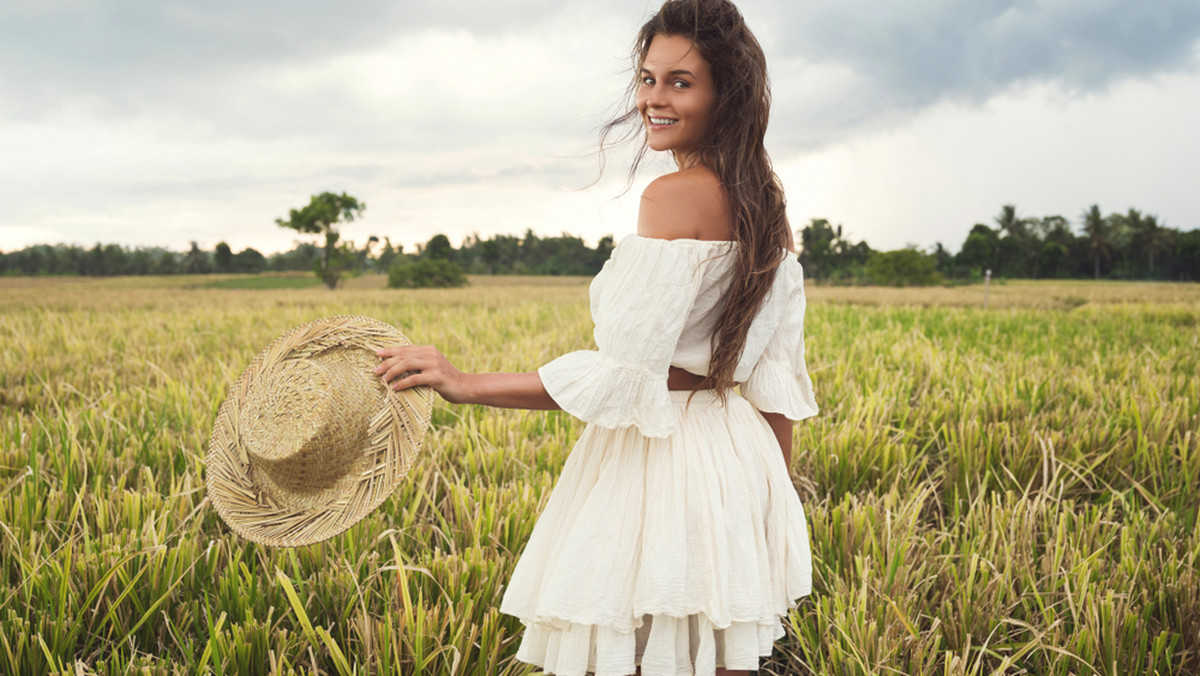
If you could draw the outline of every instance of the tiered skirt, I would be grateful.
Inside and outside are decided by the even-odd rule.
[[[560,676],[627,676],[640,667],[643,676],[712,675],[717,667],[754,670],[784,633],[780,619],[811,589],[811,557],[805,516],[772,431],[762,416],[744,399],[730,391],[724,403],[711,391],[700,391],[688,401],[689,392],[670,393],[680,421],[677,431],[667,438],[646,438],[634,428],[611,429],[588,425],[572,452],[506,589],[501,611],[520,618],[526,628],[517,657]]]

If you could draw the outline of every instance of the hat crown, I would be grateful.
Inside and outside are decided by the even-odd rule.
[[[292,493],[309,494],[329,488],[359,465],[355,457],[345,455],[365,446],[375,398],[370,380],[357,373],[353,363],[339,359],[323,359],[319,356],[284,360],[252,385],[243,404],[239,428],[247,458],[255,469],[265,474],[276,487]]]

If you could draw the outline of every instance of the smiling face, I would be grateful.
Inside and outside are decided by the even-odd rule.
[[[677,163],[682,169],[699,163],[698,151],[707,134],[715,99],[715,89],[709,66],[689,39],[679,35],[660,35],[654,37],[646,53],[639,75],[641,83],[637,91],[637,106],[647,133],[647,144],[654,150],[674,152]]]

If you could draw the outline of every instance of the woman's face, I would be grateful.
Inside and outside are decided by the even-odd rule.
[[[637,105],[647,132],[647,143],[653,150],[672,150],[680,167],[692,166],[698,158],[694,156],[707,134],[715,98],[714,86],[709,66],[689,39],[674,35],[657,35],[652,40],[639,73],[641,83],[637,92]]]

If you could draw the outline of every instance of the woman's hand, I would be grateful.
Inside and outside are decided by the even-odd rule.
[[[537,373],[494,373],[472,374],[459,371],[434,346],[390,346],[376,352],[383,360],[375,371],[391,387],[396,390],[423,385],[431,387],[448,402],[457,404],[472,403],[498,407],[543,410],[558,409],[558,405],[547,393]]]
[[[422,385],[429,386],[450,403],[465,403],[467,399],[467,383],[470,375],[457,370],[434,346],[402,346],[398,345],[384,348],[376,352],[383,360],[375,371],[394,391]]]

